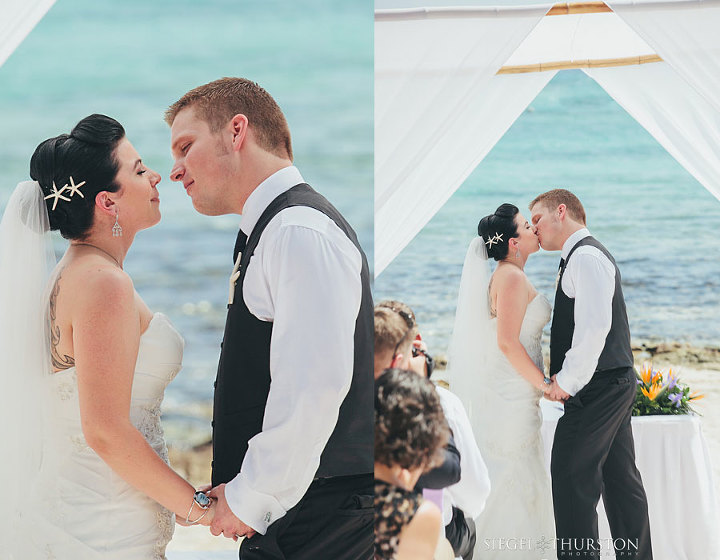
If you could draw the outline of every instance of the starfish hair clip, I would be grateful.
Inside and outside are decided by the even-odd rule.
[[[501,241],[503,240],[503,234],[499,234],[496,232],[494,236],[488,239],[485,243],[487,246],[491,248],[493,244],[497,244]]]
[[[72,197],[76,194],[83,198],[84,196],[80,189],[87,182],[83,181],[77,184],[76,185],[71,175],[70,180],[70,185],[66,184],[58,190],[54,180],[52,184],[52,193],[45,197],[44,200],[53,199],[52,211],[56,209],[58,201],[62,200],[70,202]],[[68,198],[62,194],[67,190],[70,198]]]

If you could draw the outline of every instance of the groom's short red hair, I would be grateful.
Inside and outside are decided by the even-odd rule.
[[[189,91],[165,111],[165,120],[170,126],[180,111],[187,108],[195,108],[196,116],[208,123],[211,131],[216,132],[224,126],[237,114],[245,115],[256,136],[258,145],[265,150],[283,158],[293,159],[290,133],[288,124],[279,106],[269,93],[255,82],[242,78],[233,78],[225,77],[197,87]]]
[[[562,204],[564,204],[568,213],[573,220],[582,224],[586,224],[586,216],[584,208],[578,197],[571,192],[565,189],[553,189],[537,196],[529,205],[530,211],[538,203],[545,205],[548,209],[553,210]]]

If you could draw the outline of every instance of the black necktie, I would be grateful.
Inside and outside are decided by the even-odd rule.
[[[557,291],[560,280],[561,275],[563,272],[564,267],[566,262],[564,258],[561,258],[559,265],[558,272],[556,277],[555,288]]]
[[[244,251],[246,246],[247,240],[247,235],[241,230],[240,230],[237,237],[234,249],[233,260],[233,264],[235,264],[238,254]]]

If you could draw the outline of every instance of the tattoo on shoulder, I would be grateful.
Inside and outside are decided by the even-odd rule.
[[[69,369],[75,365],[74,358],[66,354],[62,355],[58,352],[58,347],[61,337],[60,328],[56,323],[56,311],[57,299],[60,289],[60,282],[62,273],[59,273],[56,280],[50,295],[49,302],[50,327],[51,341],[51,351],[52,365],[55,371]]]

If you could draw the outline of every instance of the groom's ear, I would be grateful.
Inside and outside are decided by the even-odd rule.
[[[563,220],[565,217],[567,208],[565,204],[560,204],[557,209],[559,219]]]
[[[249,120],[244,114],[237,114],[230,120],[230,125],[232,137],[232,147],[234,151],[238,151],[242,146],[246,140],[248,132]]]

